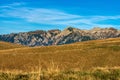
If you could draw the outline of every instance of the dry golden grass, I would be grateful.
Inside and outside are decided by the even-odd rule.
[[[27,47],[8,49],[4,50],[0,50],[0,67],[2,70],[6,69],[13,70],[13,69],[26,71],[31,70],[31,68],[41,67],[43,69],[47,69],[47,67],[51,67],[51,62],[59,68],[59,69],[64,70],[73,70],[71,69],[77,70],[81,70],[86,71],[84,70],[89,70],[95,67],[103,67],[110,66],[108,67],[120,66],[120,38],[118,38],[114,39],[98,40],[97,40],[82,42],[72,44],[56,46],[40,47]]]
[[[20,45],[7,42],[0,41],[0,50],[4,50],[8,49],[19,48],[26,47],[21,45]]]
[[[0,80],[120,80],[120,38],[112,38],[114,39],[97,40],[81,42],[78,42],[73,44],[61,45],[57,46],[37,47],[27,47],[19,45],[4,42],[0,42]]]
[[[36,70],[36,71],[27,72],[17,71],[0,71],[0,80],[120,80],[120,67],[114,67],[108,68],[109,67],[102,68],[102,67],[91,69],[93,70],[85,71],[81,71],[83,72],[76,70],[78,71],[74,70],[68,70],[60,71],[58,68],[57,71],[55,67],[50,67],[46,70],[42,70],[41,68]]]

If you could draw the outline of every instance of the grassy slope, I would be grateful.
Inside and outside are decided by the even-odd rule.
[[[40,67],[44,69],[48,68],[52,66],[54,67],[58,67],[60,69],[64,69],[68,70],[72,69],[81,70],[87,70],[91,69],[95,67],[103,67],[110,66],[108,67],[120,66],[120,38],[117,38],[115,39],[98,40],[92,41],[82,42],[66,45],[56,46],[40,47],[26,48],[22,48],[5,50],[1,50],[0,53],[0,68],[5,69],[11,69],[9,70],[16,69],[23,70],[27,71],[37,67]]]
[[[16,44],[14,44],[7,42],[0,41],[0,50],[3,50],[16,48],[20,48],[24,47],[24,46]]]
[[[0,80],[120,80],[120,62],[119,64],[120,58],[120,38],[115,38],[117,39],[109,39],[103,40],[89,41],[77,43],[66,45],[57,46],[39,47],[29,48],[31,47],[25,47],[18,45],[2,42],[0,42]],[[103,67],[105,68],[100,68]]]

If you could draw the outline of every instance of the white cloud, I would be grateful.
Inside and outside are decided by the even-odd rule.
[[[10,4],[0,6],[1,10],[3,8],[11,8],[21,6],[25,5],[27,3],[19,2],[15,2]]]
[[[120,15],[112,16],[83,16],[70,14],[59,10],[52,9],[36,8],[24,7],[20,6],[25,4],[23,3],[12,3],[14,4],[10,4],[5,6],[1,6],[0,13],[1,13],[0,16],[1,17],[15,18],[19,18],[24,20],[29,23],[47,24],[56,25],[54,24],[63,25],[71,25],[75,26],[73,25],[77,26],[75,25],[82,26],[102,26],[100,27],[105,26],[120,26],[118,25],[110,25],[106,24],[102,25],[103,24],[97,24],[101,21],[113,19],[112,20],[120,19]],[[8,8],[9,6],[9,10]]]

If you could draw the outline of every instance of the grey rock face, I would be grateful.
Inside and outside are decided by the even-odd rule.
[[[66,28],[66,29],[62,31],[58,30],[54,30],[44,31],[43,30],[33,31],[21,33],[16,33],[18,34],[13,33],[4,35],[0,35],[0,40],[3,41],[19,44],[30,46],[41,46],[56,45],[67,44],[77,42],[92,40],[100,39],[113,38],[120,37],[120,31],[116,29],[112,28],[95,28],[91,30],[82,30],[75,28],[70,27]]]

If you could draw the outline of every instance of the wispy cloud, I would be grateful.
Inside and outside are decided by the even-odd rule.
[[[75,15],[68,13],[67,13],[63,11],[52,9],[38,8],[24,7],[20,5],[26,5],[23,3],[12,3],[14,4],[10,4],[5,6],[1,6],[0,9],[1,7],[0,12],[0,17],[16,18],[18,18],[22,19],[28,23],[46,24],[55,25],[55,24],[58,25],[56,24],[61,25],[71,25],[84,26],[88,27],[89,26],[93,27],[94,26],[107,26],[105,27],[109,26],[113,27],[114,26],[120,26],[120,25],[113,25],[115,24],[111,25],[107,24],[102,25],[104,24],[99,24],[100,21],[109,20],[115,20],[120,19],[120,15],[112,16],[87,16]]]
[[[19,2],[15,2],[10,4],[0,6],[0,8],[11,8],[21,6],[25,5],[27,3]]]

